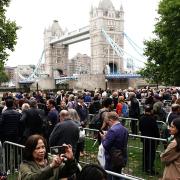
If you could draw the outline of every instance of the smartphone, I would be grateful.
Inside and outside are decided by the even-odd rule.
[[[66,146],[53,146],[55,147],[50,147],[50,153],[56,155],[64,154],[66,152],[65,149],[66,151]]]

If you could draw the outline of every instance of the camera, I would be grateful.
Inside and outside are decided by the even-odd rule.
[[[52,146],[54,147],[50,147],[50,153],[56,155],[65,154],[66,150],[65,152],[66,148],[66,146]]]

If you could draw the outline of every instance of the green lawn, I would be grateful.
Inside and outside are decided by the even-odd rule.
[[[158,180],[162,175],[164,167],[163,166],[160,160],[159,156],[161,151],[163,151],[163,144],[160,144],[158,147],[156,155],[155,165],[155,169],[158,173],[159,171],[159,175],[153,176],[148,175],[142,172],[142,143],[139,138],[133,139],[130,136],[128,144],[128,163],[124,170],[122,171],[126,174],[129,174],[133,176],[140,177],[145,179],[149,179]],[[95,144],[95,140],[91,139],[88,137],[85,142],[85,150],[87,154],[88,155],[86,155],[80,159],[82,165],[87,163],[98,163],[97,158],[98,149],[98,145],[97,141]]]

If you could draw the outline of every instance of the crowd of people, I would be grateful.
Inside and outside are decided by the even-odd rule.
[[[139,129],[143,136],[159,138],[160,134],[157,121],[162,121],[170,127],[170,131],[166,131],[164,138],[171,138],[171,143],[167,145],[167,149],[161,156],[162,162],[165,162],[166,166],[164,173],[164,179],[166,179],[169,169],[171,163],[171,169],[175,168],[174,178],[180,177],[180,169],[176,164],[180,160],[179,151],[179,137],[180,130],[178,122],[180,121],[180,90],[177,88],[155,89],[145,87],[142,89],[135,89],[131,88],[124,90],[115,90],[117,91],[96,89],[93,91],[66,91],[62,90],[55,93],[51,92],[45,93],[41,91],[30,93],[21,93],[23,92],[13,93],[9,92],[3,94],[0,109],[0,142],[9,141],[25,145],[24,159],[20,169],[20,179],[54,179],[67,177],[71,178],[74,173],[78,171],[77,163],[80,157],[87,155],[84,150],[85,140],[83,130],[84,127],[95,128],[99,130],[98,139],[99,144],[102,144],[105,150],[105,169],[119,173],[125,165],[119,164],[115,159],[120,158],[119,154],[122,154],[124,164],[128,161],[127,153],[128,135],[128,131],[125,127],[125,120],[119,121],[119,117],[124,118],[128,117],[138,119],[140,121],[131,121],[131,134],[138,134]],[[152,175],[156,173],[154,169],[154,162],[156,149],[158,142],[147,139],[142,141],[143,145],[143,163],[142,167],[143,171]],[[65,146],[65,152],[58,156],[47,157],[47,152],[50,152],[52,146]],[[102,179],[112,179],[101,168],[94,166],[85,168],[96,169],[102,175]],[[169,154],[171,151],[174,152],[176,158],[171,158]],[[94,114],[93,118],[89,118],[89,114]],[[82,171],[87,173],[87,169]]]

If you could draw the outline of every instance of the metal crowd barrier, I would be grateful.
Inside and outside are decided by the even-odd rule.
[[[148,179],[153,176],[154,180],[155,179],[160,177],[156,174],[153,175],[152,174],[148,174],[142,171],[143,167],[143,159],[145,156],[143,149],[143,145],[148,139],[149,141],[149,146],[153,145],[154,143],[155,149],[155,154],[156,156],[154,162],[154,167],[155,173],[158,171],[161,176],[164,168],[160,160],[160,156],[159,156],[162,151],[164,151],[164,143],[166,143],[166,139],[155,138],[137,135],[129,134],[128,149],[128,161],[126,166],[123,170],[121,175],[111,172],[107,172],[110,174],[114,176],[119,177],[126,179],[131,179],[133,180],[138,179],[137,177]],[[5,172],[9,171],[13,174],[17,171],[18,171],[20,164],[22,160],[22,152],[24,147],[25,146],[14,143],[6,141],[3,145],[3,171]],[[82,166],[85,164],[93,163],[98,164],[97,157],[98,151],[98,147],[99,145],[97,140],[98,136],[98,130],[91,129],[87,128],[85,128],[86,135],[85,142],[85,155],[82,157],[80,157],[80,162]],[[149,156],[149,161],[151,161],[151,156]],[[147,152],[151,151],[150,147]]]
[[[123,124],[122,125],[126,127],[131,134],[132,132],[132,127],[131,129],[132,123],[133,121],[134,124],[132,125],[136,126],[133,128],[136,128],[138,133],[139,134],[140,134],[139,129],[139,122],[138,124],[139,120],[140,119],[135,118],[131,118],[119,117],[119,121]]]
[[[134,121],[134,122],[136,121],[135,125],[137,129],[138,134],[140,134],[139,129],[139,120],[135,118],[128,118],[120,117],[119,119],[122,124],[122,125],[126,127],[130,133],[132,133],[131,128],[131,122]],[[159,129],[160,137],[161,138],[166,138],[167,128],[167,124],[165,122],[161,121],[156,121]]]
[[[7,141],[6,140],[3,144],[3,171],[5,172],[12,173],[16,173],[14,172],[18,171],[20,164],[22,161],[22,154],[23,154],[22,152],[24,148],[24,146],[22,145]]]
[[[144,180],[144,179],[136,177],[130,176],[126,174],[120,174],[110,171],[106,170],[107,174],[111,175],[112,177],[112,179],[110,180],[114,180],[114,178],[122,178],[124,180]]]
[[[148,179],[153,176],[155,178],[157,178],[162,175],[164,167],[160,160],[160,153],[164,151],[164,145],[167,141],[165,139],[149,137],[131,134],[129,134],[128,149],[128,161],[126,166],[123,170],[122,172],[126,175],[130,175],[133,177],[138,177],[146,179]],[[94,163],[98,164],[97,157],[98,151],[98,147],[99,145],[97,139],[98,130],[91,129],[87,128],[85,128],[86,136],[85,145],[85,149],[86,155],[80,158],[80,162],[82,165],[85,164]],[[146,172],[143,172],[144,165],[143,164],[143,158],[145,157],[145,153],[143,150],[143,145],[145,141],[146,143],[148,139],[149,141],[149,146],[155,146],[155,153],[154,166],[155,174],[153,175]],[[151,155],[149,158],[149,163],[151,160]],[[149,150],[151,154],[151,147]],[[158,171],[159,175],[157,173]]]

